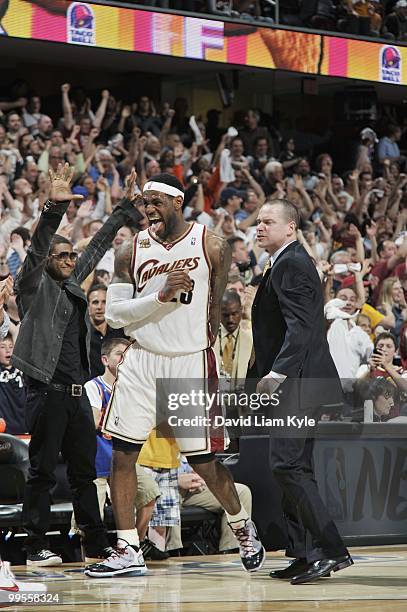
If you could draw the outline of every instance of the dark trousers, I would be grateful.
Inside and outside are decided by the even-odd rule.
[[[100,516],[96,488],[93,482],[95,478],[96,432],[90,404],[86,394],[78,398],[54,390],[44,385],[29,386],[26,404],[26,419],[31,438],[29,449],[30,466],[28,479],[26,485],[23,509],[23,523],[28,535],[26,542],[27,551],[32,552],[48,547],[46,534],[50,526],[50,491],[56,482],[55,473],[60,451],[67,464],[67,473],[72,493],[72,502],[78,527],[85,533],[85,548],[104,547],[108,545],[107,535]]]
[[[302,437],[291,438],[287,437],[271,438],[270,443],[270,467],[279,484],[283,494],[282,504],[287,526],[289,545],[286,551],[287,557],[306,558],[310,563],[320,559],[336,557],[348,554],[335,524],[330,517],[318,491],[313,468],[313,455],[314,439],[310,437],[312,433],[304,429]],[[320,411],[315,410],[313,414],[307,410],[308,417],[317,419]]]

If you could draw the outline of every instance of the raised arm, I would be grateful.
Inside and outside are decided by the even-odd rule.
[[[95,118],[93,122],[93,126],[100,129],[104,118],[106,113],[107,105],[110,94],[110,92],[106,89],[102,91],[101,97],[101,101],[95,115]]]
[[[64,121],[64,126],[67,131],[69,131],[73,128],[74,122],[71,103],[69,97],[70,84],[66,83],[61,86],[62,98],[62,105]]]
[[[84,197],[78,194],[72,195],[70,187],[74,169],[67,164],[59,164],[56,173],[50,170],[51,188],[49,201],[45,204],[37,226],[32,237],[30,246],[27,252],[27,256],[20,271],[15,280],[15,289],[21,319],[31,304],[31,296],[37,289],[46,264],[52,239],[60,224],[63,216],[72,200],[80,201]]]
[[[232,258],[231,253],[231,249],[228,243],[222,238],[213,233],[208,231],[206,235],[206,247],[212,267],[211,280],[211,292],[209,318],[211,345],[213,345],[217,337],[220,323],[220,314],[221,302],[226,286]]]
[[[75,267],[75,275],[80,284],[93,271],[98,263],[110,246],[118,230],[127,223],[138,224],[142,218],[142,214],[138,207],[137,198],[133,195],[134,191],[134,186],[137,176],[134,169],[127,179],[126,184],[126,192],[125,196],[116,206],[113,212],[104,224],[96,234],[81,256],[78,260]]]

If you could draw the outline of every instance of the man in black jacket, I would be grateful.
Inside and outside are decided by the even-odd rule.
[[[96,477],[95,467],[96,439],[92,412],[83,385],[89,378],[90,321],[87,312],[87,301],[80,286],[109,247],[118,229],[127,222],[137,223],[142,216],[130,200],[135,178],[134,171],[128,186],[128,198],[123,199],[78,260],[69,240],[55,234],[70,201],[82,198],[71,194],[70,187],[73,170],[60,164],[55,174],[51,171],[51,199],[45,205],[21,271],[16,278],[15,289],[21,322],[21,327],[11,363],[26,374],[27,385],[26,420],[31,437],[30,446],[30,469],[26,487],[23,511],[24,526],[28,534],[26,545],[28,565],[43,566],[59,564],[63,559],[49,551],[46,536],[50,523],[50,490],[55,483],[55,471],[60,451],[67,463],[68,477],[72,491],[72,503],[79,528],[84,532],[85,561],[105,557],[108,546],[107,536],[100,516],[95,485],[93,481]]]
[[[270,456],[271,468],[283,492],[283,511],[286,519],[289,542],[287,556],[296,558],[287,569],[270,572],[272,578],[290,579],[293,585],[312,581],[348,566],[353,563],[332,520],[329,516],[318,491],[312,468],[313,430],[312,422],[294,434],[288,418],[295,416],[312,418],[317,424],[322,405],[342,403],[342,394],[338,374],[330,355],[325,332],[321,283],[314,264],[302,246],[296,240],[299,218],[296,208],[287,200],[275,200],[261,208],[258,216],[257,243],[271,255],[253,304],[252,313],[253,336],[255,355],[255,370],[250,373],[260,379],[257,386],[257,392],[272,394],[278,390],[281,400],[275,416],[283,417],[285,428],[270,440]]]

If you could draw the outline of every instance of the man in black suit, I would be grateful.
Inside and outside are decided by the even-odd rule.
[[[270,572],[272,578],[291,579],[292,585],[310,582],[351,565],[353,562],[319,494],[312,467],[313,430],[312,422],[298,430],[287,424],[288,416],[308,417],[318,423],[321,407],[342,402],[342,393],[338,374],[329,352],[325,329],[321,283],[314,264],[305,250],[295,239],[300,219],[296,208],[287,200],[274,200],[261,208],[258,216],[257,243],[271,255],[253,304],[252,319],[255,360],[254,369],[248,374],[259,379],[256,391],[271,394],[279,390],[280,404],[274,415],[284,417],[285,427],[270,439],[270,459],[272,471],[282,489],[283,497],[283,510],[287,525],[289,544],[286,555],[295,558],[288,568]]]

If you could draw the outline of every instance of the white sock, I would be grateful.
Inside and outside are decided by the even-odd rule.
[[[242,505],[241,508],[238,514],[234,515],[232,515],[225,511],[228,521],[229,524],[233,524],[232,526],[237,528],[243,526],[245,521],[250,518],[247,512]],[[237,524],[241,522],[241,525]]]
[[[124,530],[117,530],[117,539],[123,540],[128,544],[132,545],[133,546],[139,546],[139,538],[138,533],[136,528],[132,529]]]

